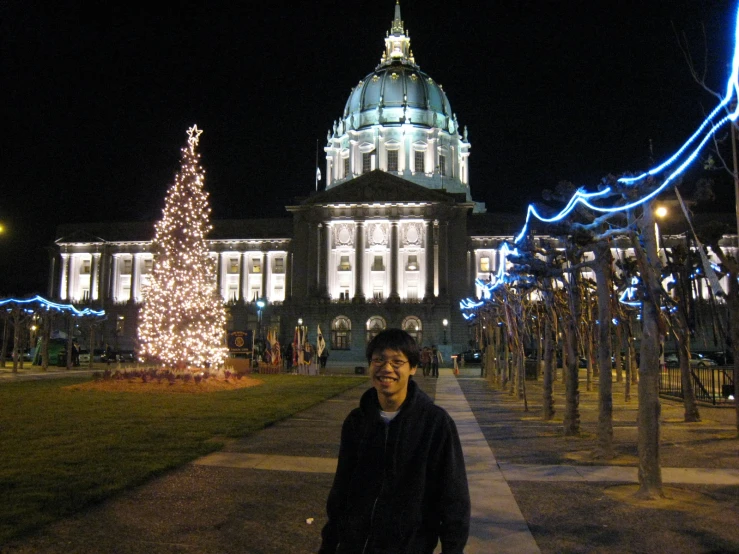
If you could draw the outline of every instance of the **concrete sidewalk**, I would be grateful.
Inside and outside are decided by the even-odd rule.
[[[320,530],[325,522],[325,503],[335,470],[342,421],[370,385],[369,381],[248,437],[228,443],[223,450],[200,459],[75,516],[49,526],[33,536],[0,549],[1,553],[111,552],[153,554],[186,553],[276,553],[283,554],[315,552],[320,544]],[[497,441],[482,433],[510,423],[502,421],[505,406],[499,405],[495,394],[481,378],[457,378],[450,369],[441,369],[439,380],[417,376],[418,385],[453,416],[462,440],[472,499],[472,522],[467,554],[553,551],[546,533],[560,533],[563,523],[584,534],[590,527],[566,509],[556,511],[565,521],[544,528],[532,513],[530,500],[539,493],[526,492],[528,487],[548,487],[548,496],[561,504],[573,495],[572,486],[597,487],[636,482],[636,467],[572,464],[500,463],[493,452]],[[664,483],[674,483],[731,487],[739,485],[739,470],[687,468],[663,468]],[[516,433],[516,426],[505,429],[506,438]],[[591,492],[585,491],[586,502],[591,502]],[[655,519],[639,518],[639,525]],[[532,522],[539,541],[531,534]],[[529,499],[527,510],[520,505]]]

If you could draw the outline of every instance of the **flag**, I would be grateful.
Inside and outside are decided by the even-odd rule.
[[[324,350],[326,345],[320,329],[320,324],[317,329],[317,354],[319,358],[322,354]]]

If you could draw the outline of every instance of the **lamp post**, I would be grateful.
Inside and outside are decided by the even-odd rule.
[[[258,299],[256,302],[258,319],[257,332],[258,338],[262,338],[261,328],[262,316],[262,312],[266,304],[265,299]]]
[[[443,319],[442,323],[443,325],[443,334],[444,332],[443,339],[443,344],[447,345],[447,331],[448,321],[447,319]]]
[[[302,318],[298,318],[298,326],[302,326],[303,324],[303,320]]]

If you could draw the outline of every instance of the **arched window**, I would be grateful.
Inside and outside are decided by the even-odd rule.
[[[402,323],[401,328],[411,335],[419,346],[419,348],[422,344],[422,325],[421,321],[418,317],[414,316],[409,316],[404,319]]]
[[[386,321],[380,316],[372,316],[367,320],[366,329],[367,327],[366,339],[368,343],[378,334],[386,328]]]
[[[344,316],[338,316],[331,322],[331,348],[334,350],[349,350],[351,347],[351,320]]]

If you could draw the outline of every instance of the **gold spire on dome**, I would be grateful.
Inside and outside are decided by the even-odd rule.
[[[404,32],[404,27],[403,22],[401,18],[400,5],[399,0],[396,0],[394,19],[391,25],[391,33],[393,34],[402,35]]]
[[[395,62],[408,63],[415,65],[415,61],[412,53],[410,49],[410,38],[404,28],[404,22],[402,21],[399,0],[396,0],[394,18],[391,24],[391,28],[390,32],[386,34],[385,43],[385,50],[382,55],[381,60],[381,65]]]

